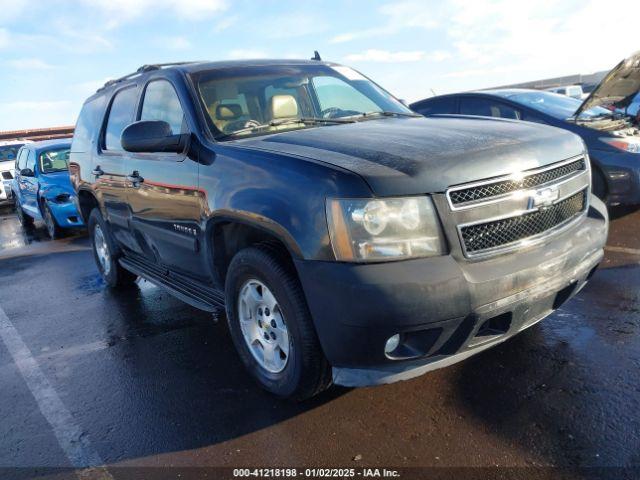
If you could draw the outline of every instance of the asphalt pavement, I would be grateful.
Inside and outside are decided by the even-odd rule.
[[[223,321],[216,324],[210,315],[190,307],[143,280],[129,290],[113,291],[105,288],[98,275],[86,236],[77,231],[58,241],[49,241],[41,225],[24,232],[11,212],[0,213],[0,477],[57,477],[89,464],[103,464],[107,467],[83,471],[94,478],[112,478],[140,467],[171,467],[174,474],[190,467],[378,467],[406,469],[405,478],[419,475],[424,466],[431,475],[461,473],[451,467],[488,467],[481,472],[509,472],[515,476],[557,478],[557,467],[572,478],[586,478],[591,471],[626,479],[615,467],[640,467],[640,212],[616,211],[604,262],[587,287],[578,296],[544,321],[503,344],[453,366],[404,382],[380,387],[356,389],[333,388],[313,400],[299,404],[280,401],[261,391],[241,366]]]

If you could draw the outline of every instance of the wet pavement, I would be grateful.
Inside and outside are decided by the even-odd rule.
[[[78,445],[98,456],[112,472],[113,466],[340,467],[529,467],[512,470],[527,479],[535,466],[563,467],[576,478],[585,478],[584,467],[640,466],[640,212],[618,211],[612,225],[604,263],[588,285],[578,296],[544,321],[501,345],[458,364],[406,382],[374,388],[353,389],[335,388],[302,405],[279,401],[258,389],[241,367],[223,322],[215,324],[210,316],[187,305],[145,281],[126,291],[108,291],[99,279],[86,237],[75,235],[52,243],[40,227],[24,234],[12,213],[0,214],[0,306],[7,316],[0,348],[0,467],[72,467]],[[536,470],[536,477],[557,478],[555,470]],[[614,478],[630,478],[605,469]]]

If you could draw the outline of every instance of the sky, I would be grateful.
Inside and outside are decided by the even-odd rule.
[[[636,0],[380,0],[307,1],[271,0],[0,0],[0,131],[74,124],[82,102],[108,79],[128,74],[144,64],[186,60],[214,60],[256,58],[310,58],[317,49],[324,59],[350,65],[379,83],[399,98],[412,101],[437,94],[495,86],[563,75],[608,70],[640,47],[639,37],[640,1]]]

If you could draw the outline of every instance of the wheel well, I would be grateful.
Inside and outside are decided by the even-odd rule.
[[[224,222],[216,225],[213,230],[212,236],[213,260],[214,270],[219,280],[220,284],[224,284],[229,265],[236,253],[243,249],[254,245],[267,243],[273,248],[277,249],[283,258],[292,263],[292,257],[287,247],[282,241],[272,234],[264,230],[247,224],[231,222]]]
[[[78,193],[78,197],[80,210],[80,214],[83,220],[86,224],[92,210],[99,207],[98,201],[93,194],[89,192],[81,189]]]

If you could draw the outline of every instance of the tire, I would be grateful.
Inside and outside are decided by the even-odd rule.
[[[121,255],[120,251],[117,247],[111,235],[110,230],[103,218],[98,208],[94,208],[89,216],[88,229],[91,240],[94,257],[97,266],[101,276],[106,284],[112,288],[121,288],[129,286],[133,284],[138,276],[125,269],[119,264],[118,259]]]
[[[17,196],[15,198],[15,208],[18,219],[20,223],[23,227],[29,227],[33,226],[34,221],[32,217],[25,213],[21,206],[20,202]]]
[[[298,279],[287,255],[276,246],[267,243],[239,251],[234,257],[229,267],[225,284],[226,310],[229,327],[234,344],[243,363],[262,388],[279,397],[301,401],[318,394],[331,384],[331,368],[323,353]],[[261,349],[263,354],[272,349],[263,347],[270,344],[263,337],[277,332],[279,337],[273,339],[273,343],[279,342],[274,361],[266,363],[261,357]],[[250,304],[245,301],[248,291],[262,293],[262,303]],[[251,347],[246,332],[252,324],[258,336]],[[276,304],[272,312],[263,307],[269,304],[267,291],[272,293]],[[287,332],[288,348],[285,361],[283,356],[283,331]],[[252,317],[247,323],[248,311],[252,312]],[[264,322],[270,315],[273,320]],[[268,290],[260,289],[259,283]]]
[[[606,180],[604,176],[600,170],[596,168],[592,168],[592,193],[606,204],[608,195],[608,189]]]
[[[47,231],[47,232],[52,240],[59,239],[62,235],[62,230],[57,223],[50,208],[44,199],[41,204],[42,206],[41,210],[43,218]]]

